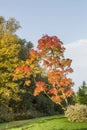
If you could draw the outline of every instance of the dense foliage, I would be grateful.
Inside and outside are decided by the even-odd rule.
[[[14,71],[16,67],[20,64],[28,64],[30,55],[32,52],[33,45],[32,42],[28,42],[24,39],[19,38],[16,33],[17,29],[20,28],[19,22],[18,22],[13,18],[6,20],[1,15],[0,20],[0,122],[7,121],[24,119],[29,118],[31,118],[43,116],[57,114],[62,113],[61,107],[58,106],[49,99],[48,98],[45,94],[42,93],[36,97],[34,97],[33,93],[35,86],[34,78],[33,75],[30,77],[21,78],[21,79],[17,81],[13,81]],[[38,71],[40,72],[37,66],[34,74],[36,75],[35,78],[36,79],[38,80],[40,77]],[[36,61],[35,60],[32,56],[31,61],[31,67],[28,72],[31,71],[32,73],[32,67],[34,67],[33,62],[33,60],[35,64]],[[27,75],[27,68],[29,67],[23,67],[24,71],[26,71],[25,75],[26,73]],[[45,75],[42,80],[47,81],[47,77]],[[31,48],[31,53],[29,53],[29,51]],[[30,87],[26,86],[30,84]],[[29,73],[28,76],[30,75]]]
[[[68,74],[73,72],[72,68],[70,67],[72,59],[71,61],[68,57],[66,60],[64,56],[64,52],[65,48],[61,45],[64,44],[55,36],[50,36],[46,35],[42,37],[38,42],[37,50],[31,49],[29,52],[30,56],[29,57],[26,61],[22,63],[22,65],[16,68],[14,75],[14,80],[26,79],[25,80],[25,85],[29,87],[32,83],[31,77],[33,77],[33,82],[34,86],[36,86],[34,90],[34,96],[36,96],[40,94],[42,92],[44,92],[51,100],[57,104],[60,104],[62,107],[63,108],[65,103],[66,105],[68,104],[67,99],[68,97],[72,97],[74,94],[72,89],[73,83],[71,79],[67,76]],[[47,79],[45,81],[44,78],[43,73],[42,69],[43,70],[41,66],[45,66],[46,67],[46,71],[45,75]]]
[[[5,103],[8,104],[9,100],[10,99],[12,98],[17,99],[17,95],[16,95],[18,91],[18,85],[12,81],[14,69],[17,67],[18,63],[18,52],[20,45],[18,43],[19,39],[15,33],[16,29],[20,28],[19,27],[19,24],[14,20],[16,19],[10,19],[7,21],[2,17],[0,17],[0,101],[1,103]]]

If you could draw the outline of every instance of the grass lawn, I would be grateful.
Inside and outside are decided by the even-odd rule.
[[[0,130],[87,130],[87,122],[81,123],[74,123],[70,122],[63,116],[50,116],[52,117],[41,118],[29,120],[17,121],[15,121],[7,123],[1,123],[0,126]]]

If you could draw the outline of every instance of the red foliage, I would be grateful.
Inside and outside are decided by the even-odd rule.
[[[46,83],[42,81],[35,82],[36,87],[34,91],[34,96],[38,95],[40,92],[44,91],[48,96],[51,100],[59,104],[63,101],[61,100],[66,100],[68,96],[73,96],[73,90],[71,88],[73,85],[73,83],[71,79],[69,78],[67,78],[67,74],[73,72],[73,70],[74,69],[70,68],[72,60],[68,58],[66,60],[64,57],[64,52],[65,48],[62,46],[63,44],[59,39],[59,38],[55,36],[51,36],[45,35],[39,41],[38,39],[38,43],[37,50],[32,49],[28,52],[30,53],[29,60],[26,61],[26,62],[28,66],[28,63],[30,67],[26,66],[27,65],[23,66],[17,67],[16,70],[17,71],[16,75],[16,77],[18,73],[19,73],[25,77],[27,77],[31,75],[31,74],[33,75],[36,70],[37,72],[37,68],[41,69],[41,67],[39,63],[39,61],[43,61],[43,65],[46,65],[47,77],[48,85],[44,84]],[[36,78],[35,81],[37,81],[37,77],[35,73],[34,78]],[[26,81],[27,86],[29,83],[30,85],[30,81]],[[40,71],[39,70],[39,75],[41,75]]]
[[[41,81],[37,81],[39,82],[36,82],[36,86],[39,87],[44,87],[45,85],[45,83]]]
[[[61,43],[59,39],[55,36],[50,36],[46,35],[44,36],[39,40],[38,41],[38,49],[41,50],[47,48],[49,48],[52,47],[50,48],[55,47],[60,47],[61,45]]]
[[[38,52],[33,49],[32,48],[29,52],[30,54],[30,58],[37,59],[38,57]]]
[[[48,95],[49,94],[57,95],[58,94],[58,90],[56,88],[52,88],[48,91]]]
[[[40,81],[39,81],[37,82],[36,83],[36,87],[34,91],[34,96],[36,96],[43,91],[46,90],[46,87],[44,82]]]

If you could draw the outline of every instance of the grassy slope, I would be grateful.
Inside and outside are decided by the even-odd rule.
[[[50,116],[52,117],[41,118],[33,120],[20,121],[12,122],[8,123],[0,124],[0,130],[87,130],[87,122],[85,123],[72,123],[68,121],[67,120],[65,117],[61,116]]]

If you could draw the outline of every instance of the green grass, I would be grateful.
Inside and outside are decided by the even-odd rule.
[[[50,116],[52,117],[41,118],[29,120],[20,121],[16,121],[7,123],[1,123],[0,126],[0,130],[87,130],[87,122],[81,123],[76,123],[70,122],[63,116]]]

